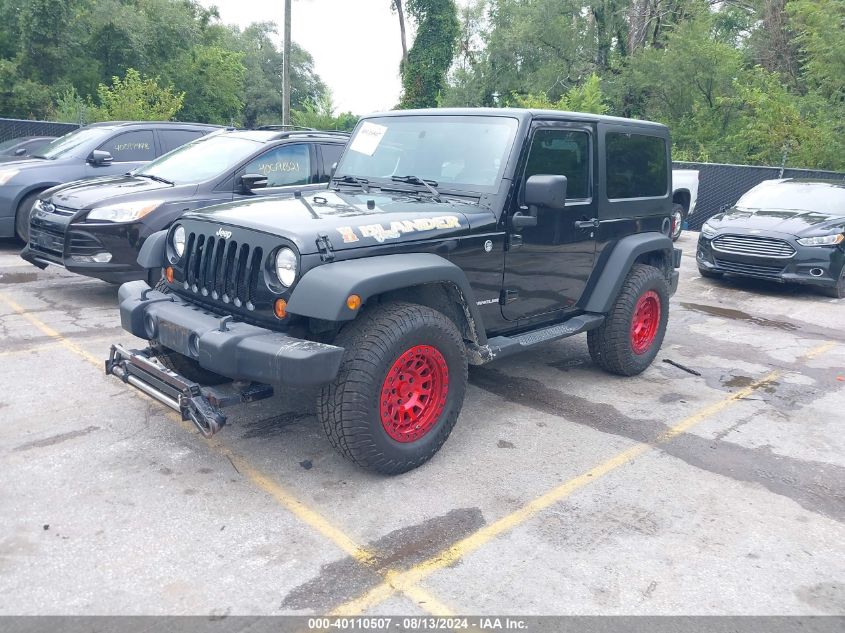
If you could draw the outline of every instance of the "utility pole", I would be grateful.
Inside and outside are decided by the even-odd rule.
[[[290,125],[291,89],[290,75],[291,65],[291,6],[292,0],[285,0],[284,37],[283,78],[283,102],[282,125]]]

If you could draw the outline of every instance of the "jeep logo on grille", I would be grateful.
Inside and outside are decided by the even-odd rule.
[[[232,232],[231,231],[227,231],[222,228],[221,228],[216,232],[216,236],[222,239],[228,239],[232,236]]]

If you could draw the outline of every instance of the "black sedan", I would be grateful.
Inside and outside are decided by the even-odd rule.
[[[705,277],[719,277],[725,274],[767,279],[790,283],[808,284],[835,298],[845,298],[845,182],[784,179],[765,181],[744,194],[733,208],[711,218],[703,225],[698,242],[697,261],[700,273]]]
[[[185,211],[260,195],[293,195],[296,191],[324,187],[330,178],[331,166],[339,159],[348,138],[345,133],[269,129],[249,131],[221,131],[190,143],[128,174],[71,183],[47,190],[35,202],[30,219],[30,241],[20,254],[24,259],[41,268],[51,265],[63,266],[69,271],[114,283],[145,279],[149,273],[136,264],[139,250],[148,236],[167,227]]]

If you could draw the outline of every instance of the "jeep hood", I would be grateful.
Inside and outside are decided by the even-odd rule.
[[[446,200],[440,203],[413,195],[385,193],[342,193],[326,189],[296,198],[264,198],[221,205],[187,213],[183,217],[222,226],[247,228],[282,237],[293,241],[302,254],[317,252],[316,241],[320,235],[328,236],[334,250],[456,237],[467,233],[471,228],[470,216],[482,214],[489,222],[492,212],[475,204]]]
[[[805,234],[817,234],[826,230],[845,226],[845,210],[841,213],[825,213],[814,211],[790,210],[776,210],[732,208],[721,215],[714,218],[710,221],[711,226],[724,230],[741,230],[745,232],[755,230],[777,232],[801,237]]]

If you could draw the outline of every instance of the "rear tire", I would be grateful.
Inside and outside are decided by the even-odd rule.
[[[217,385],[231,382],[231,379],[205,369],[195,360],[178,353],[161,345],[155,340],[150,340],[150,346],[156,359],[165,367],[191,381],[204,385]],[[160,277],[154,288],[155,290],[166,294],[171,294],[164,278]]]
[[[378,306],[360,316],[341,331],[335,342],[346,349],[337,378],[322,389],[317,402],[318,417],[332,446],[342,455],[361,467],[386,474],[398,474],[414,469],[429,460],[443,445],[455,424],[463,403],[467,381],[467,361],[465,347],[460,333],[453,322],[441,313],[425,306],[397,302]]]
[[[672,214],[672,219],[671,238],[673,242],[677,241],[681,235],[683,230],[683,224],[686,218],[686,211],[682,205],[678,203],[673,203]]]
[[[30,236],[30,219],[32,208],[34,204],[41,192],[37,192],[28,195],[22,200],[17,209],[15,219],[15,233],[18,239],[27,244]]]
[[[663,342],[668,321],[669,295],[669,285],[662,272],[653,266],[635,263],[628,275],[614,305],[602,326],[588,332],[588,348],[593,361],[610,373],[627,376],[637,375],[646,369],[653,361]]]

